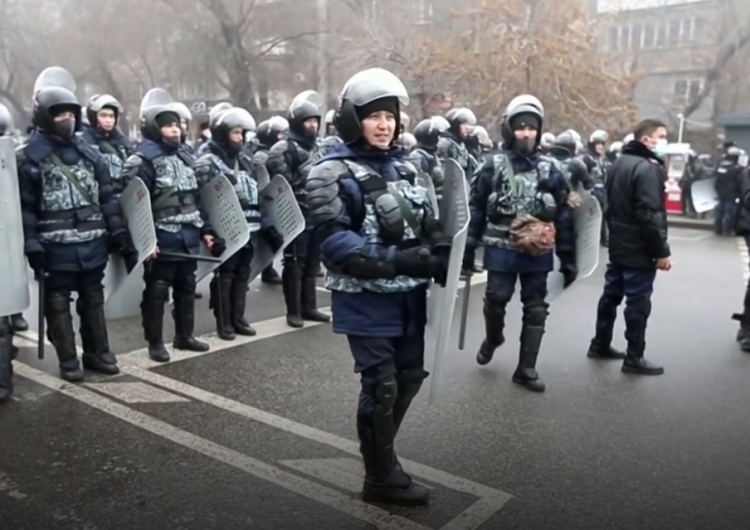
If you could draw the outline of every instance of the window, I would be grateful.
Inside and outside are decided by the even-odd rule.
[[[642,40],[644,49],[649,49],[654,47],[655,33],[654,27],[650,24],[646,24],[643,28],[643,35]]]
[[[674,85],[673,100],[674,106],[683,107],[696,100],[703,86],[703,79],[692,78],[690,79],[684,79],[676,81]]]
[[[364,19],[368,21],[375,21],[378,17],[378,11],[377,0],[363,0],[363,7]]]
[[[638,50],[644,47],[642,42],[643,36],[643,26],[640,24],[634,24],[630,30],[630,44],[629,48],[632,50]]]
[[[680,36],[682,25],[680,20],[673,20],[668,22],[667,41],[667,47],[676,47],[680,45],[681,41],[681,34]]]
[[[655,47],[659,48],[665,46],[667,41],[667,27],[663,24],[658,24],[656,32]]]
[[[433,0],[417,0],[417,16],[419,24],[424,24],[432,22],[433,16]]]

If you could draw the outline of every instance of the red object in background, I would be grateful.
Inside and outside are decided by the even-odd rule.
[[[682,191],[679,184],[679,179],[667,177],[665,184],[665,209],[668,214],[683,214],[682,201],[681,199]]]

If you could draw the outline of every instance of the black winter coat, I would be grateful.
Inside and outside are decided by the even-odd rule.
[[[606,185],[608,207],[605,218],[609,228],[609,261],[624,267],[643,269],[650,269],[655,267],[656,260],[670,256],[670,248],[667,241],[667,217],[664,203],[665,199],[664,172],[663,162],[650,150],[638,141],[632,141],[624,147],[621,155],[609,169]]]

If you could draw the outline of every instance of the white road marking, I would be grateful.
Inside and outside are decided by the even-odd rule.
[[[743,279],[746,284],[750,281],[750,250],[747,245],[744,237],[737,237],[736,242],[739,249],[740,258],[742,263]]]
[[[188,432],[104,397],[83,387],[66,383],[52,376],[23,364],[16,363],[16,372],[21,376],[110,415],[136,427],[240,470],[261,479],[373,525],[382,530],[430,530],[424,526],[402,517],[390,514],[383,510],[321,485]]]
[[[360,457],[359,446],[357,442],[312,427],[256,408],[141,368],[135,367],[128,367],[123,370],[128,374],[158,386],[251,420],[288,432],[300,437],[333,447],[341,451]],[[506,501],[512,497],[510,494],[418,463],[407,460],[400,456],[399,460],[407,471],[431,483],[478,497],[504,496]]]
[[[190,400],[147,384],[139,382],[103,382],[99,383],[87,383],[83,385],[100,393],[106,394],[120,401],[130,404],[153,403],[190,403]]]
[[[323,459],[291,460],[278,461],[278,463],[310,476],[354,493],[360,493],[362,486],[364,473],[363,466],[361,462],[352,458],[327,458]],[[429,489],[435,489],[431,486],[424,484]]]

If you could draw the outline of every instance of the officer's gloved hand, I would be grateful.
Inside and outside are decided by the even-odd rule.
[[[213,239],[213,244],[210,249],[211,255],[218,258],[226,251],[226,244],[225,240],[215,235]]]
[[[560,271],[563,275],[564,279],[564,288],[567,288],[577,280],[578,270],[575,261],[574,254],[562,253],[557,255],[560,260]]]
[[[265,228],[260,231],[260,235],[268,244],[271,248],[274,253],[275,253],[284,246],[284,239],[283,237],[274,226],[270,226]]]
[[[476,249],[468,245],[465,250],[462,265],[464,275],[465,274],[471,274],[475,270],[476,254]]]
[[[431,253],[436,256],[449,256],[451,251],[452,245],[452,238],[445,236],[441,236],[433,239],[431,246]]]
[[[394,259],[394,268],[397,275],[402,275],[414,278],[432,279],[439,272],[443,259],[433,255],[429,246],[421,246],[409,249],[396,251]]]
[[[31,252],[27,254],[27,259],[30,266],[34,272],[35,277],[39,278],[43,276],[46,265],[46,255],[44,251]]]

